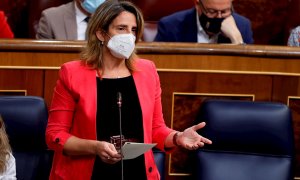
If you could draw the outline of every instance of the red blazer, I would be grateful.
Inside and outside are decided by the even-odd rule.
[[[46,132],[46,140],[49,148],[55,150],[54,158],[51,172],[50,179],[79,180],[85,180],[90,179],[94,163],[95,157],[88,156],[73,157],[62,154],[63,147],[68,138],[72,135],[80,138],[96,140],[96,111],[97,107],[96,100],[96,71],[86,66],[80,61],[73,61],[64,64],[61,68],[56,86],[54,92],[52,103],[50,108],[49,119]],[[166,126],[163,118],[161,100],[161,90],[159,78],[154,63],[148,60],[139,59],[135,61],[137,70],[132,73],[137,91],[142,111],[144,132],[144,143],[157,143],[157,148],[164,150],[164,142],[166,138],[172,130]],[[152,151],[148,151],[145,155],[145,167],[148,180],[156,180],[160,179],[157,167],[156,167]]]
[[[10,27],[7,22],[6,17],[3,11],[0,11],[0,38],[14,38],[14,35],[10,28]]]

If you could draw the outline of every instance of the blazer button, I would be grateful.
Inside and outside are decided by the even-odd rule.
[[[60,139],[58,138],[56,138],[55,141],[57,143],[59,143]]]
[[[149,167],[148,171],[151,173],[152,171],[152,167]]]

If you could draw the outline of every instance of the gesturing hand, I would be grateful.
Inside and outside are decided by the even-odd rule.
[[[186,129],[178,134],[177,143],[180,146],[190,150],[194,150],[204,146],[204,144],[212,144],[212,141],[198,134],[197,131],[198,130],[202,128],[206,125],[205,122],[202,122],[198,124]]]

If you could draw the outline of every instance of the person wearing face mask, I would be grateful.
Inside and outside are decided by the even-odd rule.
[[[68,40],[86,40],[86,30],[89,18],[93,14],[97,7],[106,0],[73,0],[73,1],[63,5],[56,7],[52,7],[44,10],[41,15],[37,29],[36,38],[39,39],[45,39]]]
[[[158,23],[158,31],[154,41],[163,42],[187,42],[210,43],[221,43],[244,44],[252,44],[254,43],[250,20],[234,12],[232,5],[232,0],[194,0],[196,6],[191,9],[184,10],[162,18]]]
[[[204,127],[205,123],[203,122],[188,128],[182,132],[177,131],[167,127],[163,119],[161,99],[161,88],[158,73],[152,61],[139,58],[135,53],[135,46],[142,34],[144,21],[141,13],[135,5],[127,1],[107,0],[98,8],[91,18],[87,30],[88,37],[86,46],[81,53],[81,59],[68,62],[61,66],[58,79],[55,87],[52,101],[49,112],[49,117],[46,132],[46,141],[49,148],[55,151],[51,173],[50,180],[58,179],[71,180],[76,179],[81,180],[110,178],[111,179],[120,179],[159,180],[160,176],[156,166],[152,151],[148,151],[144,154],[133,159],[122,160],[122,155],[113,141],[122,134],[124,141],[147,143],[156,143],[159,150],[171,152],[177,145],[190,150],[194,150],[212,142],[208,139],[200,135],[196,131]],[[120,126],[120,108],[122,122]]]

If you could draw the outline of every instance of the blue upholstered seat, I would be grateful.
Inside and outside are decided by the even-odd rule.
[[[196,179],[201,180],[288,180],[293,179],[294,156],[294,137],[291,113],[288,107],[284,104],[268,102],[256,102],[228,100],[208,100],[202,105],[197,121],[206,121],[207,125],[199,133],[209,138],[213,141],[213,145],[207,145],[202,149],[198,150],[196,154],[196,161],[195,171]]]
[[[165,174],[166,176],[165,171],[165,152],[163,152],[155,148],[153,150],[155,161],[161,177],[161,180],[164,180],[165,178]]]
[[[44,180],[49,179],[49,175],[51,167],[53,153],[49,150],[47,148],[45,141],[45,131],[47,123],[48,117],[48,111],[45,102],[42,98],[38,97],[28,96],[0,96],[0,112],[6,125],[7,134],[8,134],[11,146],[12,146],[13,154],[16,160],[16,173],[18,180]]]

